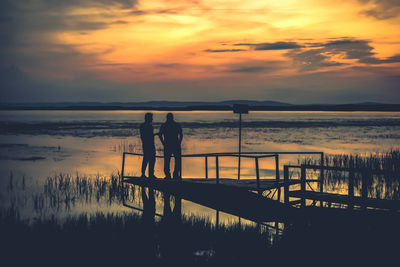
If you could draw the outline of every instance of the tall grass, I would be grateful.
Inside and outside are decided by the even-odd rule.
[[[150,198],[150,191],[122,184],[118,172],[109,177],[103,176],[88,177],[77,174],[76,176],[58,174],[47,178],[41,191],[33,193],[32,201],[39,214],[54,211],[53,215],[26,218],[19,213],[18,201],[9,207],[0,209],[0,244],[2,248],[3,262],[12,262],[14,266],[38,265],[42,266],[64,264],[75,265],[109,265],[168,266],[239,265],[302,263],[309,263],[308,255],[314,259],[325,260],[330,257],[340,258],[345,250],[359,262],[367,258],[356,258],[367,250],[369,255],[375,255],[379,258],[393,248],[388,242],[399,238],[398,219],[373,222],[363,220],[355,222],[348,218],[342,218],[313,221],[302,217],[297,221],[285,221],[283,237],[271,244],[271,231],[262,231],[255,225],[232,224],[228,225],[215,225],[209,219],[177,214],[156,219],[154,201],[147,210],[142,202],[146,215],[128,212],[87,213],[71,214],[62,219],[56,214],[78,204],[99,203],[103,205],[121,204],[125,201],[132,201],[141,196],[147,202]],[[18,192],[24,191],[24,196],[30,192],[24,189],[27,185],[10,175],[8,193],[12,196]],[[154,190],[153,201],[161,193]],[[318,254],[308,254],[316,250]],[[175,197],[174,211],[177,202]]]
[[[360,191],[363,180],[366,184],[369,197],[385,199],[400,199],[400,150],[391,150],[389,151],[372,153],[368,155],[351,154],[333,155],[329,155],[325,156],[325,165],[334,167],[359,170],[353,174],[355,174],[355,188]],[[340,187],[344,184],[348,185],[349,172],[336,170],[325,170],[325,185],[329,186],[332,189],[336,189]],[[311,159],[305,159],[301,164],[307,164],[320,165],[319,161]]]

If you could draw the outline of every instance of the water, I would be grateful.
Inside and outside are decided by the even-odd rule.
[[[141,152],[141,144],[138,135],[138,126],[143,120],[145,112],[141,111],[0,111],[0,177],[2,199],[9,193],[10,173],[13,177],[13,183],[17,183],[21,186],[23,176],[27,188],[24,194],[43,193],[43,187],[48,177],[53,177],[61,173],[65,175],[109,178],[112,173],[117,173],[121,168],[121,155],[123,151],[134,152]],[[368,153],[387,150],[399,147],[400,131],[400,113],[392,112],[274,112],[252,112],[243,116],[242,151],[250,152],[259,151],[319,151],[330,154]],[[235,152],[238,148],[238,116],[230,112],[193,111],[189,112],[174,112],[175,119],[182,124],[184,134],[183,153],[188,154],[220,152]],[[63,206],[63,214],[77,214],[81,212],[125,212],[131,209],[119,204],[105,201],[83,201],[69,207]],[[216,220],[216,211],[189,201],[182,201],[182,213]],[[204,158],[183,159],[183,177],[204,177]],[[236,177],[237,160],[233,158],[220,158],[220,176],[226,178]],[[273,159],[262,159],[260,163],[260,171],[262,178],[270,178],[275,176],[275,163]],[[255,172],[253,159],[242,159],[242,179],[254,178]],[[126,174],[139,175],[140,157],[127,157]],[[279,166],[289,163],[296,163],[305,156],[281,156]],[[154,126],[156,131],[165,119],[166,112],[158,112],[154,112]],[[228,224],[239,221],[238,217],[220,213],[219,222]],[[162,167],[164,162],[158,158],[156,165],[156,176],[163,177]],[[35,211],[30,213],[34,204],[26,205],[26,213],[30,216],[39,216]],[[215,162],[210,160],[210,178],[215,174]],[[162,145],[156,137],[157,154],[162,155]],[[141,208],[140,198],[134,198],[133,205]],[[163,205],[162,200],[158,199],[158,210]],[[56,210],[54,214],[60,216],[61,212]]]

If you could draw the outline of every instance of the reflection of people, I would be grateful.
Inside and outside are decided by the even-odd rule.
[[[143,157],[141,173],[141,177],[145,177],[145,172],[148,164],[148,168],[149,178],[155,178],[154,173],[155,160],[156,160],[155,156],[154,133],[152,122],[153,120],[153,114],[151,113],[146,113],[145,116],[145,121],[140,126],[140,135],[142,143],[143,151],[144,156]]]
[[[172,197],[174,204],[173,210],[171,207],[171,195],[165,192],[163,193],[164,203],[163,216],[160,223],[161,228],[160,243],[161,256],[165,260],[167,264],[172,263],[180,263],[187,262],[192,254],[188,245],[187,247],[187,240],[185,240],[184,230],[182,220],[182,198],[176,196]]]
[[[141,189],[143,206],[142,220],[143,224],[143,233],[142,231],[143,237],[139,239],[141,240],[141,247],[143,248],[142,253],[144,253],[142,256],[150,261],[154,259],[156,250],[155,231],[155,214],[156,210],[155,197],[155,193],[152,188],[148,188],[148,197],[146,194],[146,188],[142,187]]]
[[[146,188],[143,187],[141,188],[142,192],[143,212],[142,217],[143,221],[150,223],[154,223],[154,220],[156,208],[155,203],[155,194],[153,189],[152,188],[148,188],[148,196],[147,198],[146,192]]]
[[[161,141],[164,146],[164,172],[167,180],[171,178],[170,169],[170,161],[172,154],[175,158],[175,164],[173,176],[176,180],[181,178],[181,144],[183,137],[182,129],[179,123],[175,122],[172,113],[168,113],[166,118],[166,122],[161,125],[159,133],[159,137]]]

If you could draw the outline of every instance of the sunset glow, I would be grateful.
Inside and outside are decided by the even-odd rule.
[[[196,99],[203,100],[236,98],[247,99],[271,99],[297,103],[325,102],[380,101],[396,104],[400,99],[398,83],[400,75],[400,6],[397,1],[363,0],[338,0],[230,1],[210,0],[198,1],[152,0],[144,1],[124,0],[90,1],[67,1],[57,5],[54,1],[6,1],[1,12],[2,19],[1,26],[4,30],[2,76],[8,76],[9,68],[13,67],[27,77],[26,83],[16,86],[15,81],[8,79],[2,89],[13,93],[12,86],[23,92],[37,90],[36,98],[48,101],[77,100],[76,94],[81,94],[85,100],[122,100],[127,98],[131,101],[162,99],[189,100]],[[13,101],[27,100],[11,93],[8,100]],[[61,91],[61,99],[47,92]],[[60,88],[60,82],[69,86]]]

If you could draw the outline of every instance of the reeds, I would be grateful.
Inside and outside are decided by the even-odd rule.
[[[197,262],[221,261],[233,263],[239,259],[247,258],[261,260],[267,260],[269,246],[266,240],[268,234],[258,232],[255,227],[223,226],[215,227],[206,219],[184,217],[167,224],[163,221],[147,221],[139,215],[133,213],[115,214],[106,214],[98,213],[93,215],[83,214],[76,216],[70,216],[61,221],[54,217],[43,219],[37,219],[32,222],[22,219],[16,209],[12,208],[0,211],[0,230],[2,238],[0,242],[7,251],[7,256],[15,255],[17,261],[25,259],[17,256],[20,251],[35,258],[40,257],[45,264],[56,263],[61,259],[68,261],[73,259],[74,263],[104,264],[105,262],[125,264],[129,262],[142,264],[148,261],[148,266],[152,263],[162,263],[181,262],[193,264]],[[202,256],[196,256],[198,251],[206,251],[213,252]]]
[[[356,189],[360,190],[363,182],[366,183],[368,195],[375,198],[396,200],[400,199],[400,150],[394,149],[389,151],[372,153],[368,155],[351,154],[347,155],[327,155],[325,158],[325,165],[328,166],[346,169],[354,169],[354,184]],[[348,184],[349,175],[349,171],[331,170],[325,170],[325,185],[334,190]],[[306,159],[300,163],[304,164],[319,165],[319,161],[311,159]]]

